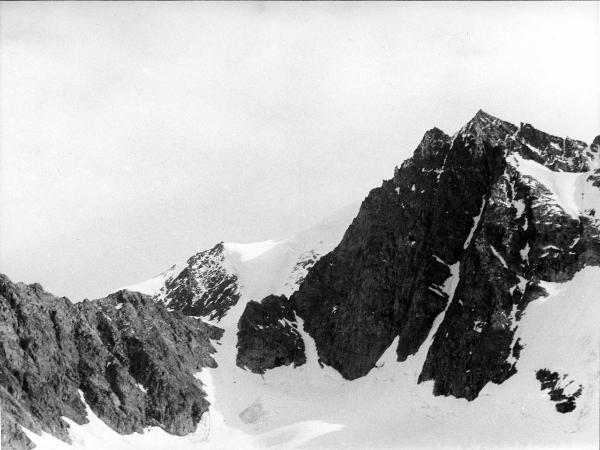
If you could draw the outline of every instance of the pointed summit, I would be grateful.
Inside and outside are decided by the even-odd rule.
[[[467,122],[467,127],[471,124],[481,124],[483,125],[495,122],[505,122],[500,119],[496,117],[489,114],[481,109],[480,108],[469,122]]]
[[[425,133],[415,152],[415,156],[419,158],[434,157],[440,153],[445,144],[449,143],[451,139],[447,134],[437,127],[434,127]]]
[[[497,119],[497,118],[487,113],[481,109],[479,109],[475,115],[473,119]]]
[[[469,135],[473,137],[477,140],[488,139],[493,142],[505,140],[507,136],[514,134],[518,128],[514,125],[489,114],[481,109],[479,109],[473,118],[461,129],[459,133],[463,138]]]
[[[449,141],[451,137],[439,128],[435,127],[427,131],[426,131],[419,145],[421,148],[428,145],[435,141]]]
[[[512,128],[516,130],[516,126],[510,123],[488,113],[481,109],[480,108],[469,122],[467,122],[466,127],[477,125],[486,128],[497,126]]]

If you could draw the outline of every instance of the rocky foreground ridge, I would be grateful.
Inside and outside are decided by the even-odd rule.
[[[194,431],[208,405],[201,383],[192,375],[205,367],[215,367],[211,354],[215,351],[209,339],[219,339],[222,330],[176,312],[171,312],[148,296],[122,290],[103,299],[72,304],[68,299],[52,296],[38,284],[13,283],[5,275],[0,275],[0,399],[2,406],[2,449],[21,449],[34,447],[18,425],[36,432],[42,430],[69,442],[68,426],[60,417],[67,417],[79,424],[87,422],[84,400],[103,421],[120,433],[140,432],[146,426],[157,426],[172,434],[182,435]]]

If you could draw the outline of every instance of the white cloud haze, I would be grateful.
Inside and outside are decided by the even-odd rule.
[[[480,108],[511,122],[529,122],[549,132],[590,141],[600,131],[599,3],[285,3],[1,3],[0,10],[0,270],[16,281],[41,282],[47,289],[75,300],[98,297],[117,287],[140,281],[219,241],[252,241],[280,237],[314,222],[340,206],[360,200],[414,150],[424,132],[435,125],[452,134]]]

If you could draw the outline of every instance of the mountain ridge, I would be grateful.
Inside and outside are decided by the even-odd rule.
[[[135,381],[106,372],[97,376],[110,386],[99,395],[82,381],[85,402],[93,413],[121,433],[141,430],[142,423],[198,438],[195,429],[210,414],[212,426],[206,445],[261,447],[307,435],[316,446],[336,447],[336,436],[352,436],[353,445],[380,442],[383,448],[401,441],[424,445],[428,435],[411,416],[434,428],[448,421],[447,442],[467,443],[455,437],[454,409],[475,422],[497,416],[496,403],[511,411],[520,403],[524,424],[545,434],[541,442],[530,439],[525,426],[518,436],[537,446],[583,428],[583,439],[596,440],[594,403],[598,401],[597,378],[597,311],[592,302],[600,261],[600,136],[589,146],[581,141],[549,135],[523,123],[516,127],[481,110],[452,137],[436,127],[426,132],[411,157],[394,169],[393,177],[370,191],[360,208],[282,240],[251,244],[219,243],[139,286],[152,291],[153,297],[120,291],[103,299],[64,308],[98,335],[98,353],[115,355]],[[178,375],[201,393],[195,410],[168,423],[144,414],[115,422],[108,399],[136,388],[138,369],[128,369],[123,333],[127,334],[121,314],[141,334],[150,309],[161,318],[157,340],[145,340],[141,349],[146,353],[161,348],[164,333],[196,332],[200,362],[181,337],[168,344],[185,361]],[[54,413],[50,422],[11,415],[12,442],[30,448],[19,426],[69,439],[70,433],[85,429],[85,412],[72,385],[73,411],[60,412],[75,421],[70,430]],[[49,319],[33,311],[0,330],[12,336],[3,351],[26,352],[18,342],[24,336],[18,321]],[[354,395],[366,414],[374,414],[388,429],[364,430],[363,421],[351,414]],[[422,436],[394,434],[398,424],[423,430]],[[0,311],[18,317],[17,310],[5,294]],[[34,417],[37,413],[19,397],[12,403]],[[160,367],[168,380],[171,367]],[[579,309],[569,311],[569,298]],[[41,293],[41,285],[26,288]],[[549,337],[539,333],[552,327]],[[147,394],[153,398],[158,394],[150,388]],[[580,359],[571,349],[587,355]],[[26,433],[33,443],[37,435]],[[6,373],[1,386],[12,376]],[[60,347],[49,352],[60,355]]]
[[[102,299],[74,303],[48,293],[38,284],[13,283],[5,275],[0,275],[0,332],[1,338],[0,365],[0,396],[2,400],[2,448],[33,448],[18,425],[37,432],[44,431],[69,442],[69,427],[61,417],[66,416],[77,424],[86,424],[86,404],[108,424],[120,433],[140,432],[147,426],[159,427],[172,434],[183,435],[195,430],[208,406],[202,384],[193,377],[193,373],[216,364],[211,355],[215,350],[210,341],[222,335],[221,330],[175,312],[168,312],[164,307],[147,296],[127,291],[120,291]]]

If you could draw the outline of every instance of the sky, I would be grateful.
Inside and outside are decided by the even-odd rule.
[[[425,131],[436,126],[452,135],[480,109],[513,123],[526,122],[553,134],[591,141],[600,131],[600,4],[596,2],[516,3],[218,3],[154,2],[0,3],[0,271],[15,281],[38,282],[55,294],[77,300],[100,297],[124,285],[140,282],[220,241],[250,242],[283,237],[319,221],[339,208],[360,201],[413,152]]]

